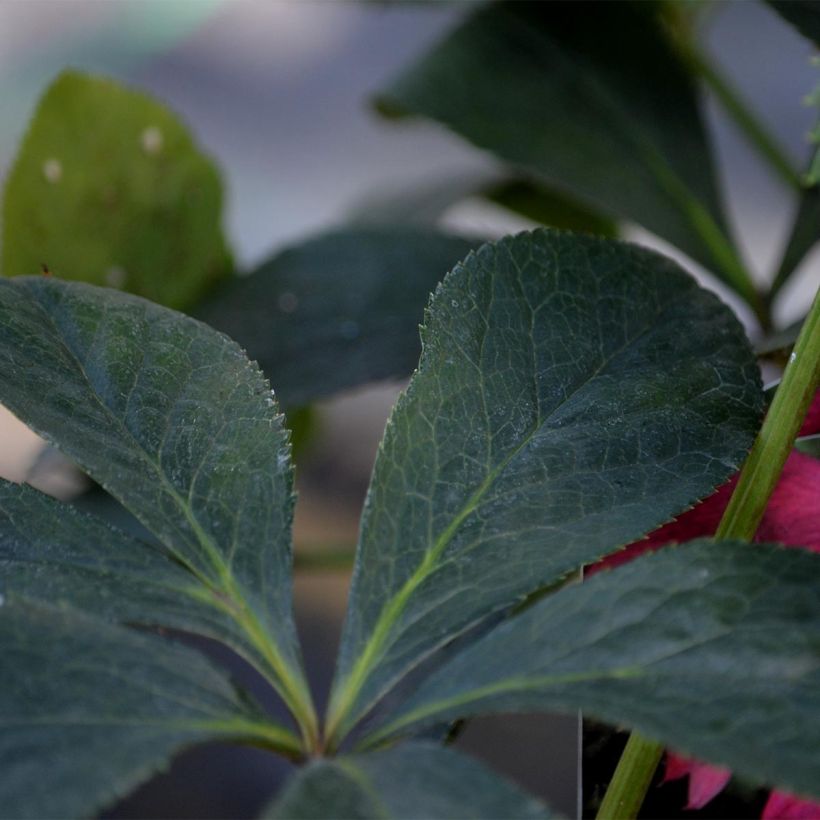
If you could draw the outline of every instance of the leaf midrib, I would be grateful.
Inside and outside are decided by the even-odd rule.
[[[659,186],[676,210],[694,231],[696,238],[715,260],[719,274],[743,294],[748,284],[735,268],[734,260],[730,259],[731,247],[720,219],[716,219],[709,208],[705,207],[655,144],[655,136],[649,131],[637,126],[634,118],[625,114],[617,99],[589,68],[587,61],[578,57],[547,32],[531,30],[515,17],[508,15],[508,22],[518,35],[530,40],[539,51],[546,45],[551,56],[577,72],[588,92],[596,97],[611,119],[618,123],[626,143],[637,151],[637,159]],[[601,202],[597,196],[590,195],[583,197],[609,212],[613,211],[609,204]],[[540,174],[552,175],[539,167]],[[715,194],[712,190],[713,203]]]
[[[387,650],[385,643],[412,594],[436,568],[437,561],[463,522],[475,509],[498,477],[556,413],[592,382],[625,351],[646,335],[654,331],[663,314],[675,304],[675,296],[650,315],[648,323],[637,333],[603,359],[593,372],[580,383],[543,417],[539,414],[532,427],[518,446],[487,476],[428,550],[418,567],[399,590],[382,609],[372,633],[344,685],[343,694],[336,703],[332,701],[327,730],[332,746],[337,734],[344,736],[348,727],[345,720],[369,674]],[[382,695],[383,691],[374,696],[369,704],[359,710],[360,714],[367,712]]]
[[[220,606],[217,599],[212,603],[227,612],[247,635],[270,665],[275,677],[266,676],[294,712],[303,716],[313,711],[307,707],[300,684],[294,679],[275,639],[262,625],[241,594],[239,586],[220,554],[216,545],[170,481],[159,462],[151,455],[128,427],[99,396],[80,358],[68,344],[60,327],[55,321],[35,288],[25,288],[52,330],[57,341],[84,380],[91,396],[104,413],[134,446],[141,458],[158,478],[189,524],[195,536],[205,550],[219,576],[221,589],[202,573],[184,556],[171,546],[167,547],[175,558],[209,590],[222,592],[234,606]],[[58,446],[46,430],[35,430]]]
[[[38,719],[14,720],[0,720],[0,727],[5,729],[28,728],[65,728],[77,726],[87,728],[97,727],[101,728],[126,727],[137,729],[154,729],[162,731],[208,731],[228,737],[255,739],[261,741],[267,741],[295,753],[301,753],[302,749],[297,736],[284,727],[262,719],[256,721],[244,718],[167,720],[133,718],[104,718],[99,716],[89,718],[61,719],[57,720],[47,717]]]
[[[633,678],[649,675],[657,664],[673,659],[712,642],[722,640],[731,634],[731,630],[724,628],[704,638],[697,638],[689,641],[684,645],[637,664],[558,675],[545,674],[526,676],[509,677],[450,698],[433,702],[410,712],[379,730],[366,741],[368,746],[406,726],[442,711],[467,704],[491,696],[546,687],[597,680]],[[570,654],[582,653],[595,643],[574,648]],[[565,655],[552,659],[553,664],[568,657]],[[743,677],[748,678],[748,671],[743,671]]]

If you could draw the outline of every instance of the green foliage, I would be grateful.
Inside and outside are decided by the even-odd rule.
[[[772,296],[776,295],[818,240],[817,227],[820,222],[820,187],[814,186],[805,189],[801,194],[791,232],[783,252],[780,265],[772,287]]]
[[[644,733],[698,757],[730,766],[743,775],[820,797],[816,775],[820,745],[820,666],[816,636],[820,630],[820,560],[807,552],[739,542],[698,541],[676,548],[671,547],[551,595],[469,647],[426,680],[391,719],[383,734],[421,724],[495,712],[585,709],[604,720],[637,727]]]
[[[816,45],[820,46],[820,4],[814,0],[767,0],[769,5],[804,36],[812,41]]]
[[[313,763],[295,776],[282,795],[264,816],[276,820],[305,820],[329,817],[342,817],[348,820],[367,820],[374,817],[413,820],[421,817],[484,820],[495,820],[500,817],[518,820],[533,820],[550,816],[544,806],[476,762],[437,744],[414,742],[372,754],[343,756]]]
[[[611,236],[622,223],[637,222],[707,266],[747,300],[768,332],[771,303],[818,236],[816,190],[806,190],[780,267],[768,292],[758,293],[727,233],[697,104],[698,81],[708,85],[761,153],[791,181],[791,169],[765,131],[692,44],[693,25],[658,3],[484,4],[379,97],[385,113],[428,115],[509,165],[488,178],[452,180],[369,204],[348,225],[279,252],[249,277],[235,278],[220,227],[222,192],[217,172],[172,112],[108,80],[67,72],[41,100],[4,193],[2,267],[0,286],[0,401],[78,464],[147,529],[143,539],[27,488],[0,482],[0,816],[86,816],[109,806],[191,744],[223,739],[261,746],[296,760],[312,758],[265,813],[269,817],[547,817],[547,808],[471,759],[418,736],[438,736],[452,721],[492,712],[582,709],[760,781],[818,796],[820,560],[803,551],[725,541],[695,541],[568,587],[583,566],[644,535],[696,503],[737,471],[758,431],[763,401],[754,354],[733,314],[670,261],[647,249],[545,229],[484,245],[430,229],[450,204],[477,195],[542,223]],[[287,407],[292,428],[311,424],[305,403],[372,380],[407,376],[418,365],[387,426],[364,509],[349,607],[328,714],[320,723],[306,682],[291,608],[293,477],[290,437],[278,408]],[[780,474],[764,443],[776,442],[783,458],[816,385],[817,305],[752,456],[756,471],[739,479],[761,506]],[[278,691],[297,729],[275,723],[215,666],[179,640],[188,633],[234,648]],[[818,4],[771,4],[812,38]],[[144,298],[187,309],[236,340]],[[750,505],[740,492],[729,507],[751,528]],[[57,277],[29,277],[45,262]]]
[[[225,284],[197,313],[202,319],[236,339],[263,368],[275,388],[278,400],[286,407],[296,406],[371,380],[407,376],[419,360],[418,329],[429,294],[447,270],[479,243],[422,229],[383,226],[344,229],[330,232],[280,253],[249,276]]]
[[[379,457],[363,525],[355,583],[326,740],[332,747],[396,680],[453,637],[662,522],[724,480],[738,464],[756,428],[761,396],[753,359],[741,329],[727,310],[666,259],[628,245],[542,230],[482,246],[447,276],[428,307],[420,367],[394,414]],[[26,488],[0,486],[0,557],[7,600],[0,619],[14,635],[32,635],[58,610],[77,640],[100,641],[99,662],[116,657],[103,636],[119,636],[134,686],[154,675],[157,638],[126,631],[122,625],[162,626],[210,636],[236,648],[278,688],[302,730],[301,740],[254,712],[175,713],[160,737],[150,728],[157,691],[139,709],[126,700],[132,721],[109,764],[117,791],[104,791],[108,768],[93,774],[100,726],[84,727],[82,755],[49,800],[93,808],[140,779],[181,745],[216,736],[261,743],[290,755],[320,748],[318,731],[301,671],[290,612],[290,472],[286,437],[266,382],[232,342],[197,322],[126,294],[53,279],[23,278],[0,283],[0,396],[17,414],[68,453],[140,519],[160,542],[149,546]],[[428,789],[412,788],[420,812],[451,816],[447,799],[488,790],[481,801],[510,800],[525,816],[533,806],[465,761],[436,765],[435,753],[411,748],[313,765],[282,799],[305,813],[326,811],[322,795],[372,808],[370,782],[393,817],[414,778]],[[29,746],[23,727],[11,742],[21,775],[12,781],[16,801],[63,753],[53,739]],[[76,694],[77,715],[91,725],[91,705],[114,713],[129,689],[89,701],[81,685],[75,690],[70,666],[57,665],[53,685]],[[21,656],[8,670],[7,692],[25,691],[41,662]],[[644,620],[637,653],[666,638],[667,621]],[[660,736],[678,739],[683,716],[675,718],[675,691],[655,702],[671,716]],[[806,609],[785,611],[779,623],[801,641],[807,636]],[[45,695],[33,699],[53,730],[61,715]],[[713,592],[692,589],[689,606],[707,612]],[[595,609],[595,595],[588,617],[609,620],[611,607]],[[546,598],[547,603],[586,593],[587,586]],[[472,657],[471,638],[450,663]],[[640,722],[640,715],[618,713],[614,718]],[[557,615],[544,630],[565,628]]]
[[[484,6],[381,94],[378,106],[387,114],[417,113],[439,120],[465,138],[509,162],[532,170],[552,185],[617,218],[633,220],[665,238],[737,286],[743,288],[732,260],[709,156],[709,148],[697,108],[694,84],[676,55],[665,42],[651,4],[613,3],[569,3],[501,3]],[[600,35],[617,30],[618,37]]]
[[[293,501],[288,437],[267,382],[234,343],[204,325],[133,296],[54,279],[27,277],[0,281],[0,375],[3,403],[34,429],[56,444],[153,532],[176,562],[186,567],[204,602],[233,619],[243,635],[241,648],[264,660],[264,669],[298,713],[309,714],[292,618],[290,532]]]
[[[0,623],[0,693],[0,811],[5,818],[83,817],[110,804],[167,763],[173,753],[188,744],[217,739],[232,739],[299,748],[297,739],[271,723],[232,688],[225,673],[214,668],[196,652],[157,637],[114,626],[86,616],[68,606],[33,603],[15,595],[5,598]]]
[[[222,191],[219,176],[212,162],[198,150],[186,128],[172,112],[149,97],[102,78],[66,71],[53,83],[40,102],[7,181],[3,199],[2,272],[5,276],[36,275],[44,264],[62,278],[115,286],[174,307],[189,307],[219,279],[231,272],[231,260],[221,230]]]
[[[649,251],[589,238],[539,231],[485,245],[452,272],[435,293],[422,331],[423,353],[417,372],[393,413],[378,456],[363,517],[349,611],[329,715],[331,739],[342,733],[403,675],[438,647],[481,619],[652,530],[726,480],[745,455],[761,414],[756,369],[743,335],[729,311],[670,262]]]

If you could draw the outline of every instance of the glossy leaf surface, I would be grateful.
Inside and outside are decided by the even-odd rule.
[[[429,294],[456,262],[480,243],[421,229],[385,227],[344,229],[327,234],[280,253],[250,276],[227,283],[199,313],[202,319],[237,340],[266,372],[283,406],[295,407],[344,389],[380,379],[407,377],[416,365],[419,353],[418,329]]]
[[[703,760],[731,767],[737,774],[807,794],[820,795],[817,774],[820,758],[820,556],[801,550],[736,542],[697,541],[663,550],[553,594],[491,632],[433,674],[392,718],[392,729],[491,712],[583,709],[595,717],[636,728],[645,736]]]
[[[651,3],[500,3],[484,6],[385,90],[378,102],[388,114],[419,114],[438,120],[468,140],[514,164],[537,172],[549,183],[616,217],[633,220],[674,244],[708,267],[722,267],[719,235],[725,231],[705,133],[697,107],[695,86],[665,40]],[[603,36],[601,32],[617,32],[617,36]]]
[[[228,738],[263,743],[289,738],[294,746],[299,740],[267,721],[235,692],[226,678],[196,652],[157,637],[106,624],[64,607],[55,608],[5,595],[0,617],[0,730],[0,816],[26,818],[87,816],[115,801],[159,769],[167,766],[172,754],[192,743]]]
[[[5,276],[36,275],[44,262],[59,277],[118,287],[177,308],[191,305],[218,279],[230,273],[232,265],[221,230],[222,188],[215,166],[197,147],[187,129],[173,113],[152,98],[106,79],[70,71],[60,75],[43,96],[6,182],[3,206],[2,271]]]
[[[498,818],[547,818],[549,814],[543,804],[468,757],[436,744],[415,742],[372,754],[345,756],[313,763],[293,777],[281,796],[264,816],[276,820],[318,820],[330,817],[342,817],[348,820],[369,820],[373,818],[402,820],[470,818],[474,820],[494,820]]]
[[[133,296],[82,284],[41,277],[0,281],[0,398],[17,416],[55,444],[128,508],[202,584],[207,599],[231,616],[263,656],[275,683],[296,692],[301,673],[291,610],[291,551],[292,475],[287,434],[267,382],[232,341],[196,321]]]
[[[331,728],[338,734],[419,661],[475,622],[649,531],[708,493],[737,469],[754,437],[762,405],[757,369],[743,331],[727,308],[668,260],[635,246],[541,230],[486,245],[453,270],[436,292],[426,315],[420,367],[394,410],[379,453],[364,513],[351,599],[331,706]]]

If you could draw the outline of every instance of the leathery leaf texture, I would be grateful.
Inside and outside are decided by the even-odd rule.
[[[431,300],[422,332],[423,353],[416,374],[394,410],[381,445],[364,510],[350,602],[329,711],[331,745],[409,671],[460,633],[596,558],[638,538],[704,496],[738,469],[753,439],[762,409],[757,368],[743,331],[728,309],[669,260],[636,246],[542,229],[482,246],[448,275]]]
[[[5,184],[2,222],[2,273],[7,276],[35,275],[44,262],[60,277],[120,288],[176,308],[186,308],[198,300],[216,280],[231,273],[232,263],[221,228],[222,185],[213,162],[201,152],[187,128],[169,109],[150,97],[104,78],[68,70],[59,76],[42,97]]]
[[[128,558],[123,536],[113,537],[89,525],[89,545],[81,545],[79,530],[87,526],[74,516],[50,511],[47,501],[4,488],[0,496],[4,531],[1,558],[5,563],[21,558],[51,565],[24,581],[30,594],[56,572],[88,575],[91,544],[111,541],[112,547],[96,559],[112,574],[154,578],[173,589],[184,588],[184,595],[163,605],[178,612],[166,625],[187,628],[184,618],[208,622],[207,633],[226,641],[256,664],[280,692],[304,725],[310,724],[312,710],[303,678],[291,607],[291,525],[293,498],[288,436],[267,381],[233,342],[205,325],[134,296],[82,284],[43,277],[0,280],[0,400],[21,419],[60,448],[143,522],[165,548],[160,555],[141,544]],[[31,528],[19,524],[21,506],[43,508],[43,518]],[[130,612],[127,619],[151,623],[166,615],[146,605],[142,614]],[[173,595],[148,583],[141,594],[147,599]],[[25,576],[24,570],[13,570],[10,578]],[[109,617],[124,617],[111,608]],[[48,538],[57,538],[49,552]]]
[[[388,721],[381,737],[427,723],[493,712],[582,709],[605,720],[635,727],[643,734],[702,759],[728,766],[745,777],[820,798],[820,595],[820,557],[807,551],[768,545],[700,540],[652,554],[544,598],[522,614],[499,626],[435,672]]]
[[[340,817],[349,820],[440,818],[482,820],[495,820],[500,817],[518,820],[533,820],[550,817],[544,805],[469,757],[434,743],[412,742],[385,751],[316,761],[294,776],[281,795],[263,816],[272,820],[316,820],[329,817]]]
[[[110,622],[165,627],[191,632],[227,642],[238,648],[245,646],[246,634],[227,608],[217,605],[200,580],[163,549],[130,536],[94,516],[80,512],[71,505],[59,502],[29,487],[0,480],[0,593],[9,591],[43,603],[67,605]]]
[[[116,800],[160,768],[166,767],[173,753],[192,743],[222,739],[281,744],[289,742],[298,748],[298,739],[267,721],[235,691],[224,674],[212,667],[199,653],[157,637],[105,623],[67,607],[55,607],[6,594],[0,612],[0,815],[7,818],[86,817]]]

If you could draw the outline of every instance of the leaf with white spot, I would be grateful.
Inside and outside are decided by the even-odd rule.
[[[185,125],[167,108],[145,94],[128,89],[113,80],[67,71],[60,75],[42,97],[6,182],[3,203],[2,246],[2,273],[7,276],[35,275],[45,263],[59,277],[120,288],[174,307],[187,307],[199,299],[216,281],[230,273],[233,264],[221,230],[222,187],[215,165],[199,150]]]

